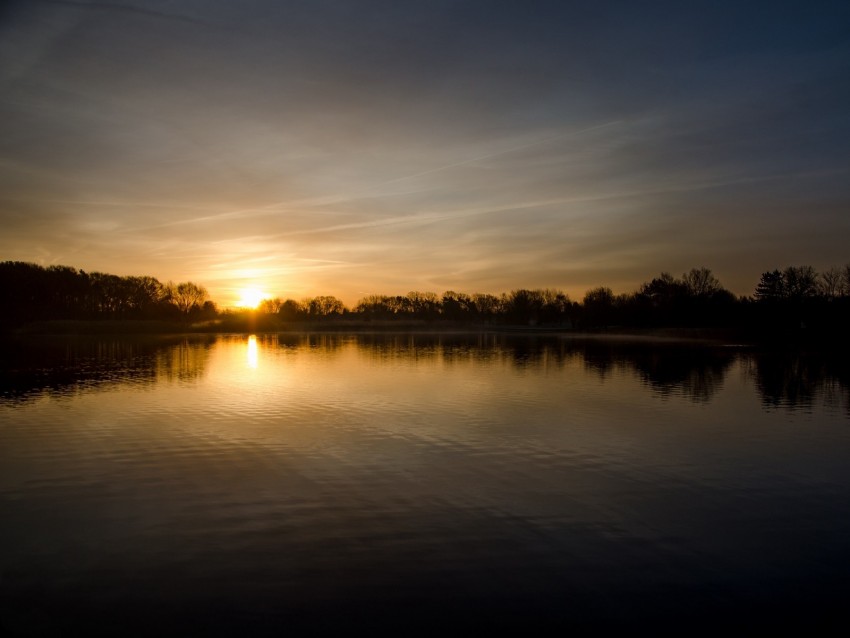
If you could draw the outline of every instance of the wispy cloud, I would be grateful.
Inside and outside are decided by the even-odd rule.
[[[844,142],[850,134],[850,91],[839,81],[850,71],[842,12],[832,7],[764,19],[757,5],[735,6],[747,20],[730,21],[723,1],[708,8],[632,6],[546,4],[532,13],[508,2],[481,8],[460,2],[409,5],[362,0],[354,11],[345,3],[222,3],[190,4],[64,0],[38,0],[13,4],[0,28],[0,254],[5,258],[70,263],[87,269],[152,274],[165,279],[205,278],[225,291],[249,275],[290,294],[404,291],[420,286],[486,289],[552,284],[577,291],[590,282],[634,286],[658,267],[677,271],[716,256],[725,283],[747,293],[756,261],[809,260],[817,267],[846,259],[850,167]]]
[[[104,11],[122,14],[136,15],[191,24],[208,24],[197,17],[171,12],[159,11],[145,7],[131,4],[104,2],[79,2],[71,0],[30,0],[36,3],[59,6],[88,11]]]

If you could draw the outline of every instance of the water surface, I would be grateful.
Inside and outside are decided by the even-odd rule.
[[[839,359],[656,343],[490,335],[274,335],[150,341],[102,339],[4,343],[0,404],[0,627],[17,634],[141,633],[174,630],[194,633],[383,631],[454,632],[491,628],[661,627],[666,628],[824,626],[839,614],[850,587],[850,379]]]

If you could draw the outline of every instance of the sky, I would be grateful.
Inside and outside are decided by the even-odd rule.
[[[365,295],[447,290],[498,293],[518,288],[560,288],[579,301],[587,289],[602,285],[626,293],[665,270],[678,275],[693,267],[709,266],[728,289],[750,295],[762,271],[805,263],[819,269],[850,263],[850,2],[753,2],[618,2],[287,0],[25,0],[0,7],[0,259],[201,283],[221,306],[233,305],[247,286],[287,299],[332,294],[351,305]]]

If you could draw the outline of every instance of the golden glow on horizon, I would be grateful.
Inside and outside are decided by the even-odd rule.
[[[240,290],[240,298],[237,304],[239,307],[252,309],[256,309],[264,299],[270,298],[268,294],[256,288],[245,288]]]

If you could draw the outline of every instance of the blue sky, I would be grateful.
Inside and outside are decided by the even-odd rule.
[[[694,266],[708,266],[736,293],[750,293],[763,270],[806,263],[820,269],[850,262],[850,9],[847,2],[347,2],[197,1],[76,2],[31,0],[6,4],[0,14],[0,258],[204,283],[224,306],[246,285],[286,298],[332,293],[351,303],[368,293],[405,293],[410,290],[500,292],[519,287],[559,287],[579,299],[586,289],[602,284],[625,292],[665,270],[678,274]]]

